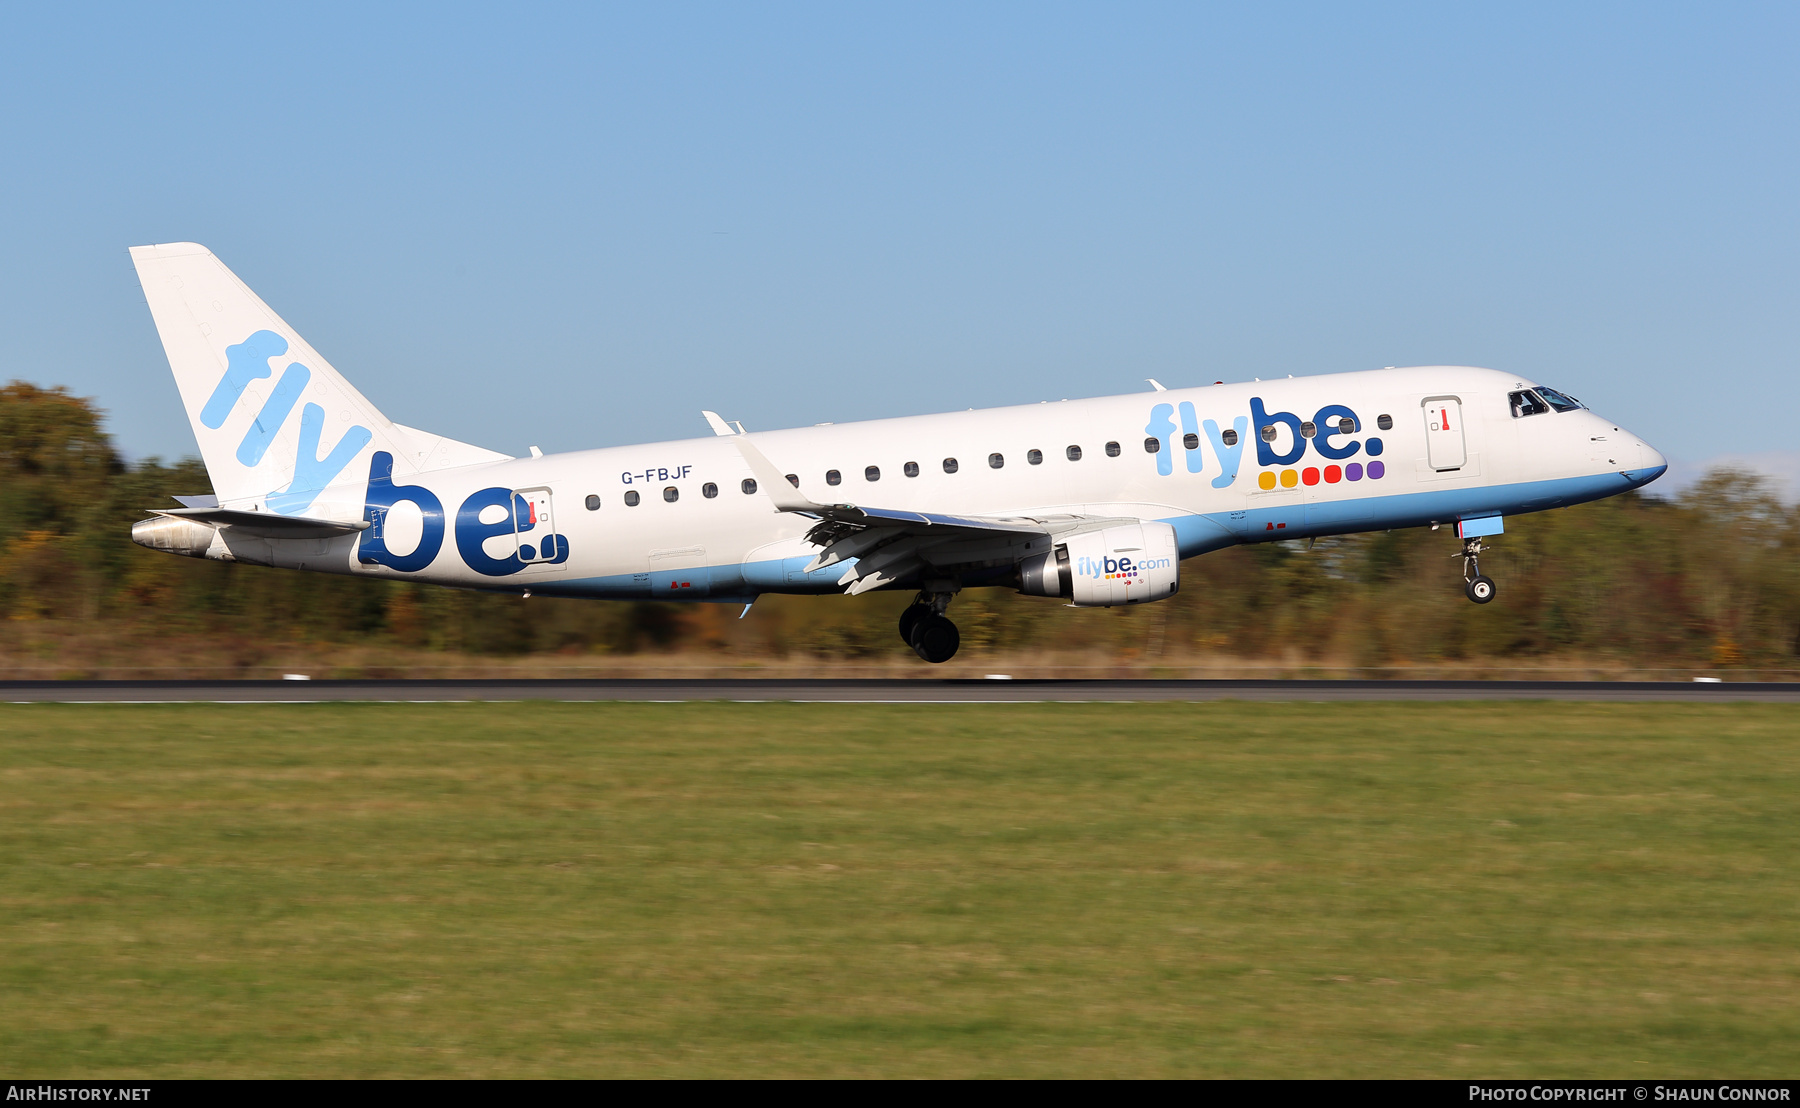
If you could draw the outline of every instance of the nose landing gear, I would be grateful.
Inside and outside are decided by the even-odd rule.
[[[1463,549],[1457,556],[1462,558],[1464,563],[1465,593],[1471,601],[1480,604],[1485,604],[1493,600],[1497,593],[1497,587],[1492,579],[1480,573],[1478,558],[1484,547],[1478,537],[1463,540]]]
[[[934,591],[929,589],[920,592],[915,602],[903,611],[899,619],[900,637],[924,660],[935,665],[950,660],[960,647],[960,636],[955,624],[943,615],[954,594],[954,590]]]

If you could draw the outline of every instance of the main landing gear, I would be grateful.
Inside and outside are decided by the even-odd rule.
[[[899,632],[902,639],[925,661],[935,664],[945,662],[954,656],[960,644],[960,636],[955,624],[943,615],[954,593],[950,591],[921,591],[914,603],[904,610],[899,619]]]
[[[1493,600],[1497,592],[1495,582],[1490,578],[1480,573],[1478,558],[1483,549],[1482,543],[1478,537],[1463,540],[1463,550],[1457,556],[1461,557],[1464,563],[1465,593],[1471,601],[1480,604],[1485,604]]]

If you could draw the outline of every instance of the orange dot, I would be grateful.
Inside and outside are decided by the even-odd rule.
[[[1292,488],[1298,484],[1299,475],[1295,470],[1289,469],[1281,472],[1280,478],[1280,482],[1283,487]]]
[[[1261,489],[1266,490],[1271,490],[1275,488],[1277,480],[1276,474],[1270,471],[1264,471],[1259,475],[1258,482]]]

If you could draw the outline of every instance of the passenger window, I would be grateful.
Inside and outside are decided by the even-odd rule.
[[[1144,441],[1144,449],[1146,453],[1154,454],[1160,452],[1161,442],[1160,438],[1154,437],[1147,437]]]
[[[705,498],[716,498],[719,492],[718,487],[715,483],[707,482],[702,487],[702,493]]]
[[[1267,425],[1261,428],[1261,437],[1263,441],[1272,443],[1276,440],[1277,434],[1275,425]]]
[[[865,480],[869,482],[875,482],[880,480],[881,474],[879,467],[871,465],[865,468]]]
[[[1393,426],[1393,420],[1391,415],[1387,414],[1381,414],[1378,418],[1377,423],[1379,429],[1384,431],[1391,430]]]
[[[1304,421],[1301,426],[1301,436],[1309,439],[1317,436],[1317,427],[1315,423],[1311,421]]]
[[[640,501],[640,495],[634,490],[624,493],[624,503],[628,506],[637,506]]]
[[[674,486],[667,486],[663,491],[663,497],[666,502],[673,503],[679,500],[679,489]]]
[[[1032,449],[1027,452],[1027,460],[1029,465],[1038,465],[1042,463],[1043,459],[1043,454],[1041,450],[1036,449]]]
[[[1237,445],[1239,438],[1238,434],[1235,429],[1225,429],[1221,435],[1221,440],[1227,447]]]
[[[591,511],[598,510],[601,505],[601,500],[599,496],[595,494],[587,494],[585,501],[586,509]]]
[[[920,468],[917,462],[910,461],[904,464],[903,469],[904,475],[910,478],[919,476]]]
[[[1119,457],[1121,450],[1119,443],[1115,441],[1110,441],[1105,444],[1105,452],[1108,457]]]
[[[786,478],[793,487],[798,488],[800,483],[797,474],[786,474]]]
[[[746,495],[752,495],[756,493],[758,488],[757,482],[753,479],[744,479],[741,483],[741,490]]]
[[[837,470],[833,469],[827,471],[825,476],[826,482],[829,486],[838,486],[841,482],[841,473]]]
[[[1190,451],[1199,450],[1199,436],[1194,433],[1188,433],[1184,435],[1183,442],[1184,448]]]
[[[1512,418],[1520,418],[1547,413],[1551,410],[1545,402],[1530,390],[1509,392],[1509,403]]]
[[[988,457],[988,463],[990,468],[997,469],[1003,468],[1004,464],[1004,458],[1002,454],[998,453],[991,453]]]
[[[957,460],[953,457],[949,457],[944,459],[942,464],[945,474],[953,474],[957,472],[959,467]]]
[[[1353,419],[1347,417],[1340,419],[1338,426],[1338,433],[1345,435],[1349,435],[1355,433],[1356,427]]]
[[[1066,448],[1066,456],[1069,461],[1074,462],[1081,460],[1082,456],[1082,450],[1080,446],[1076,445],[1071,445]]]

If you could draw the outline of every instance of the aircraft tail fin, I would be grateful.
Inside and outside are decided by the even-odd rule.
[[[509,458],[505,455],[404,427],[390,421],[206,248],[192,242],[134,247],[129,250],[219,501],[225,507],[305,516],[328,487],[365,483],[374,452],[390,453],[395,476]]]

